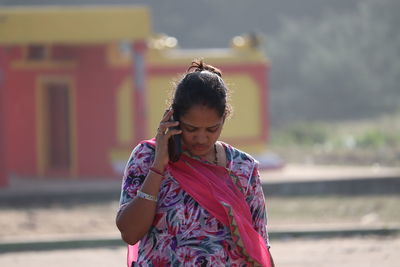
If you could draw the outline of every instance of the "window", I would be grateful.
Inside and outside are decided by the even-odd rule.
[[[46,60],[47,49],[48,48],[43,45],[29,45],[27,49],[27,60],[30,61],[42,61]]]

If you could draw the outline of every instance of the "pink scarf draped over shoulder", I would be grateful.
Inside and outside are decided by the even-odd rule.
[[[174,163],[170,162],[167,168],[175,180],[179,182],[180,186],[206,210],[224,225],[230,229],[232,238],[241,253],[250,266],[255,266],[272,267],[271,258],[264,239],[254,228],[252,222],[252,217],[249,206],[244,197],[243,193],[239,191],[238,186],[234,184],[233,180],[226,168],[205,163],[182,154],[180,160]],[[130,267],[131,262],[137,259],[137,250],[138,244],[128,247],[128,266]],[[154,145],[154,141],[151,140],[147,143]]]

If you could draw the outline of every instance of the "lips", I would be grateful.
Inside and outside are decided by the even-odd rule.
[[[193,150],[198,151],[203,151],[208,149],[208,146],[206,145],[194,145],[192,146]]]

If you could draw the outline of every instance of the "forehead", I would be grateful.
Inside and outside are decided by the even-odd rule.
[[[198,127],[210,127],[215,126],[223,122],[223,117],[219,117],[217,110],[208,107],[203,105],[196,105],[192,107],[191,107],[186,114],[182,115],[180,119],[183,124],[187,124],[191,126]]]

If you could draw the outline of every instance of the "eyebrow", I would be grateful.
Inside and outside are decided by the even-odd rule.
[[[194,128],[199,128],[201,127],[197,127],[184,122],[180,121],[180,123],[186,126],[188,126]],[[218,124],[208,127],[206,127],[207,129],[212,128],[214,128],[221,125],[221,123],[218,123]]]

